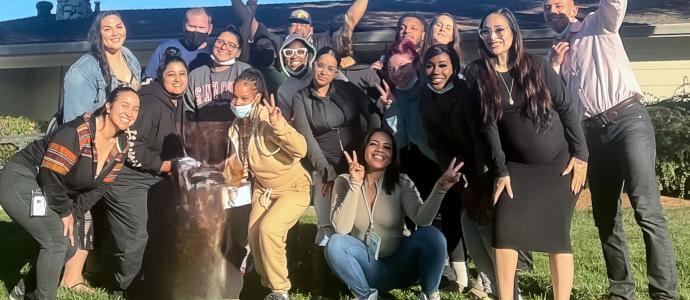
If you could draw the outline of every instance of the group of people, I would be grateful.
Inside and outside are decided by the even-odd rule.
[[[430,22],[417,14],[404,14],[398,19],[396,39],[379,59],[371,64],[355,61],[352,36],[368,5],[368,0],[355,0],[345,13],[335,17],[327,30],[315,34],[310,13],[299,8],[288,15],[287,37],[278,36],[256,19],[257,1],[231,0],[232,6],[242,22],[240,29],[230,25],[212,38],[212,17],[203,7],[187,10],[183,38],[168,41],[158,46],[143,72],[133,53],[124,46],[127,29],[117,12],[102,12],[95,18],[89,32],[90,51],[73,64],[65,76],[63,126],[14,155],[0,174],[0,204],[40,245],[39,257],[29,273],[11,290],[10,298],[56,299],[57,287],[83,288],[82,268],[94,241],[94,219],[102,218],[113,242],[115,295],[123,297],[141,270],[146,251],[151,251],[154,236],[147,228],[176,224],[151,224],[159,211],[148,211],[152,204],[174,206],[176,201],[155,201],[152,190],[165,190],[186,156],[220,168],[240,205],[226,208],[228,221],[247,230],[232,232],[223,250],[233,269],[240,270],[244,255],[260,276],[262,284],[272,291],[265,300],[287,299],[291,289],[286,252],[286,235],[311,203],[316,209],[318,229],[314,242],[322,247],[330,268],[358,299],[374,299],[392,289],[421,284],[420,299],[440,299],[439,288],[445,264],[453,269],[456,291],[466,290],[471,283],[466,260],[473,259],[483,291],[489,298],[520,299],[516,273],[519,251],[548,253],[554,299],[570,299],[575,268],[569,231],[576,201],[587,177],[609,280],[609,299],[634,299],[635,289],[622,222],[619,196],[625,185],[645,240],[650,297],[654,299],[678,299],[675,256],[656,185],[654,132],[619,34],[628,0],[601,0],[598,9],[579,20],[574,0],[543,0],[544,19],[557,35],[547,58],[528,54],[515,16],[508,8],[489,11],[479,24],[479,59],[468,63],[464,58],[458,26],[453,15],[441,13]],[[188,127],[212,142],[206,151],[189,151]],[[240,290],[228,288],[225,298],[238,298]],[[91,214],[96,203],[102,206],[102,213]]]

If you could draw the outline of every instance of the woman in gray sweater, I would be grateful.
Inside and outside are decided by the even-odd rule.
[[[458,171],[464,163],[455,164],[454,158],[445,173],[439,178],[427,200],[423,202],[414,184],[407,175],[400,173],[397,150],[392,133],[384,129],[375,129],[366,136],[365,143],[363,165],[359,163],[355,151],[351,156],[345,153],[349,167],[349,175],[342,175],[336,179],[333,192],[334,208],[332,215],[332,225],[336,233],[328,241],[325,254],[331,268],[341,280],[345,282],[358,299],[378,299],[378,292],[405,287],[421,280],[422,292],[419,299],[440,299],[438,288],[447,254],[445,239],[440,231],[430,225],[437,213],[446,191],[463,177]],[[420,227],[408,237],[403,236],[403,216],[408,216]]]

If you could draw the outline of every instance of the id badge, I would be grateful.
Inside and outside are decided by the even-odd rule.
[[[247,205],[251,203],[252,192],[250,184],[246,184],[236,188],[234,187],[223,187],[221,192],[222,198],[223,208],[226,209]]]
[[[366,243],[369,254],[372,258],[373,256],[375,260],[378,260],[382,237],[374,231],[369,231],[367,234],[366,239]]]
[[[42,217],[47,215],[47,203],[45,197],[40,189],[35,189],[37,190],[32,190],[32,195],[30,211],[30,217]]]

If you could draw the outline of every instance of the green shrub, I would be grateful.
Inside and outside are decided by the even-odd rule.
[[[17,117],[11,116],[0,116],[0,141],[10,136],[29,135],[35,135],[41,132],[40,130],[41,126],[38,122],[22,116]],[[10,143],[0,143],[0,166],[4,165],[7,161],[18,149],[17,145]]]
[[[655,128],[657,157],[656,168],[657,178],[663,194],[676,197],[680,197],[688,199],[690,195],[690,95],[684,95],[665,100],[660,101],[648,106],[648,110]]]

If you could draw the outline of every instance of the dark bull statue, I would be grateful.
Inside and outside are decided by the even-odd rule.
[[[229,122],[185,122],[183,127],[184,143],[187,157],[178,161],[176,171],[152,189],[149,195],[149,231],[150,237],[145,260],[143,274],[149,296],[158,299],[237,299],[243,286],[243,278],[248,250],[247,245],[247,228],[250,209],[249,205],[225,209],[223,202],[232,191],[226,184],[222,166],[227,154],[227,146]]]

